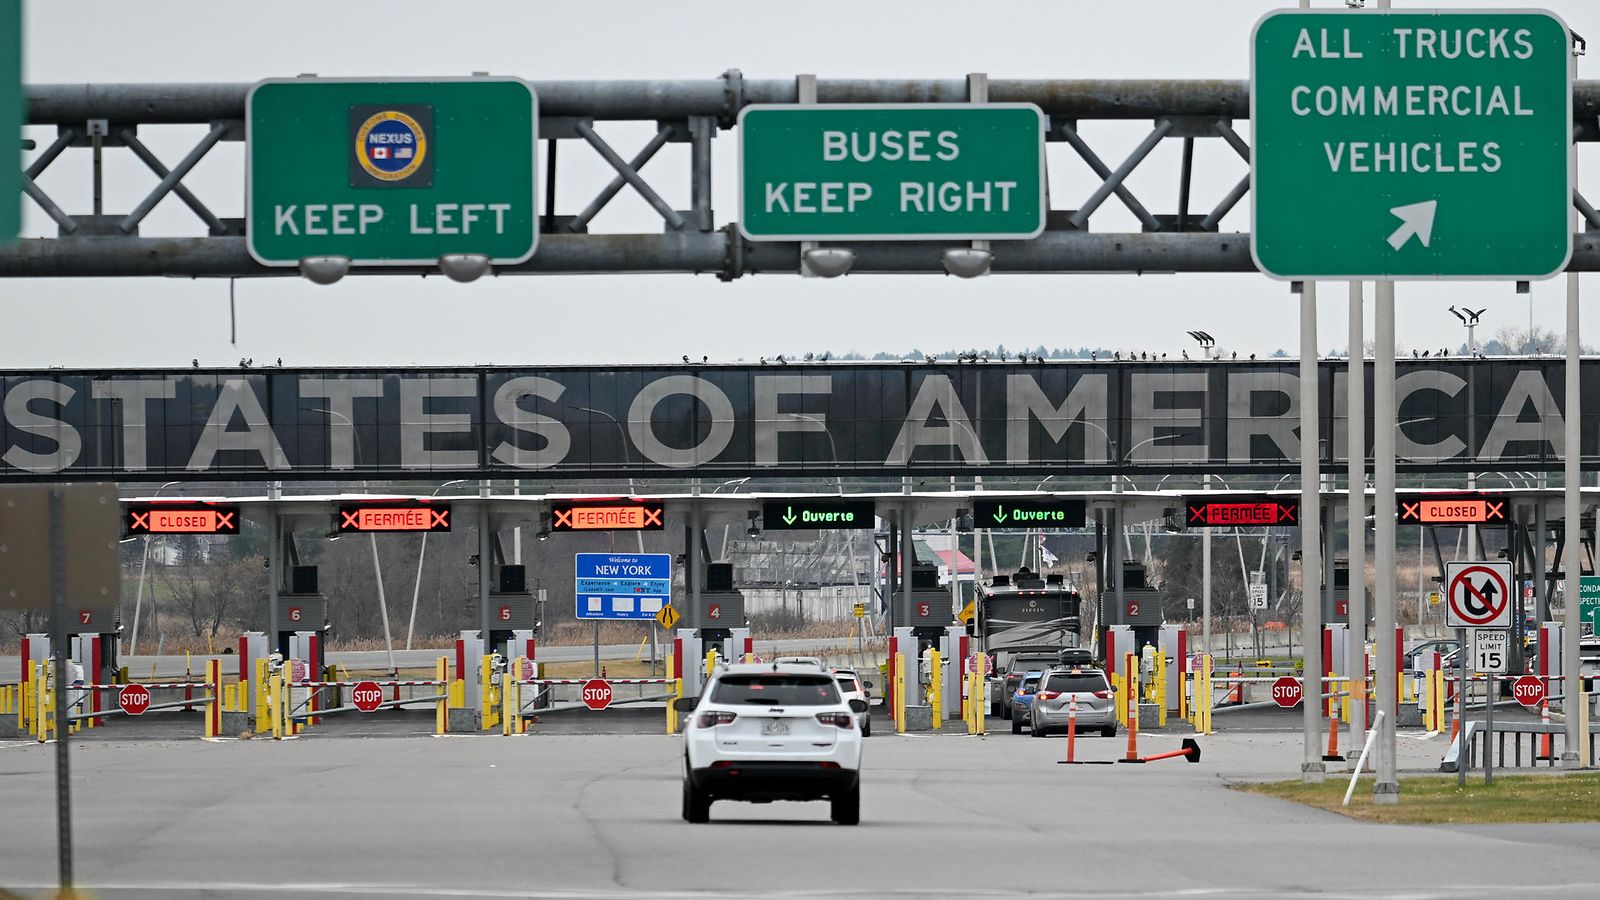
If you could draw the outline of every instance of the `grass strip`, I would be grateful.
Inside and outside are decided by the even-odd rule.
[[[1349,777],[1331,777],[1322,784],[1305,784],[1298,781],[1232,784],[1236,790],[1289,800],[1366,821],[1401,824],[1479,824],[1600,822],[1600,773],[1588,772],[1563,775],[1497,775],[1492,785],[1484,785],[1481,774],[1470,776],[1467,786],[1458,788],[1456,776],[1409,778],[1402,782],[1399,804],[1379,806],[1372,802],[1371,776],[1363,776],[1347,808],[1341,805]]]

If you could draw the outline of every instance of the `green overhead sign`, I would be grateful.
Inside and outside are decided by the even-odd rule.
[[[762,526],[767,530],[870,529],[875,525],[875,509],[873,501],[859,501],[816,499],[796,499],[762,502]]]
[[[1045,118],[1038,107],[1027,104],[832,104],[746,107],[739,116],[741,205],[740,229],[751,240],[1027,239],[1039,235],[1045,226],[1044,157]]]
[[[538,117],[533,89],[519,79],[478,77],[449,80],[351,80],[304,78],[269,80],[254,85],[247,102],[247,235],[250,254],[264,265],[290,266],[309,256],[346,257],[361,265],[429,265],[450,254],[486,255],[495,264],[523,263],[535,250],[538,220],[535,169]]]
[[[1567,26],[1551,13],[1424,10],[1279,11],[1259,20],[1252,39],[1252,250],[1259,269],[1278,278],[1473,279],[1548,277],[1564,269],[1571,254],[1572,202],[1569,168],[1572,150],[1571,45]]]
[[[982,529],[1015,529],[1049,527],[1082,527],[1086,520],[1086,504],[1084,500],[1050,499],[973,500],[973,526]]]
[[[22,34],[21,29],[21,0],[0,0],[0,147],[7,148],[0,162],[0,245],[17,238],[20,228],[22,186],[20,145],[24,113],[21,73]]]

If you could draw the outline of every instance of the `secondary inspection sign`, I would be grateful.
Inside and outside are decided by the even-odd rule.
[[[748,106],[739,116],[741,182],[740,230],[751,240],[1029,239],[1044,230],[1044,115],[1032,104],[822,104]]]
[[[1571,252],[1571,60],[1569,31],[1557,17],[1545,12],[1380,11],[1366,10],[1303,12],[1285,9],[1260,19],[1252,39],[1252,249],[1259,269],[1278,278],[1342,277],[1383,279],[1542,278],[1563,270]]]

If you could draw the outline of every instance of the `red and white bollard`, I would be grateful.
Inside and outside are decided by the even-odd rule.
[[[1534,758],[1538,761],[1554,761],[1553,746],[1553,738],[1550,732],[1546,731],[1540,734],[1539,754]],[[1541,702],[1541,724],[1547,727],[1551,724],[1548,697]]]

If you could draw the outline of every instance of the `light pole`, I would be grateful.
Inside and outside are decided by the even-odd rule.
[[[151,535],[147,532],[144,537],[139,579],[136,594],[136,600],[132,630],[128,650],[128,655],[135,655],[140,623],[140,617],[150,546]],[[152,495],[152,499],[158,496],[163,489],[182,483],[178,481],[170,481],[160,486]]]
[[[429,532],[424,530],[422,536],[412,598],[405,649],[409,652],[412,648],[412,644],[416,614],[420,592],[420,580],[422,575]],[[466,479],[455,479],[444,483],[434,489],[430,495],[430,499],[437,496],[440,491],[449,486],[464,483]]]
[[[384,633],[387,654],[391,672],[397,674],[398,670],[394,653],[389,617],[387,613],[386,596],[375,533],[369,532],[369,542]],[[341,420],[350,427],[357,461],[362,454],[359,434],[353,422],[346,416],[335,411],[323,408],[312,408],[312,412],[318,412]],[[364,490],[369,486],[365,479],[362,484]]]

